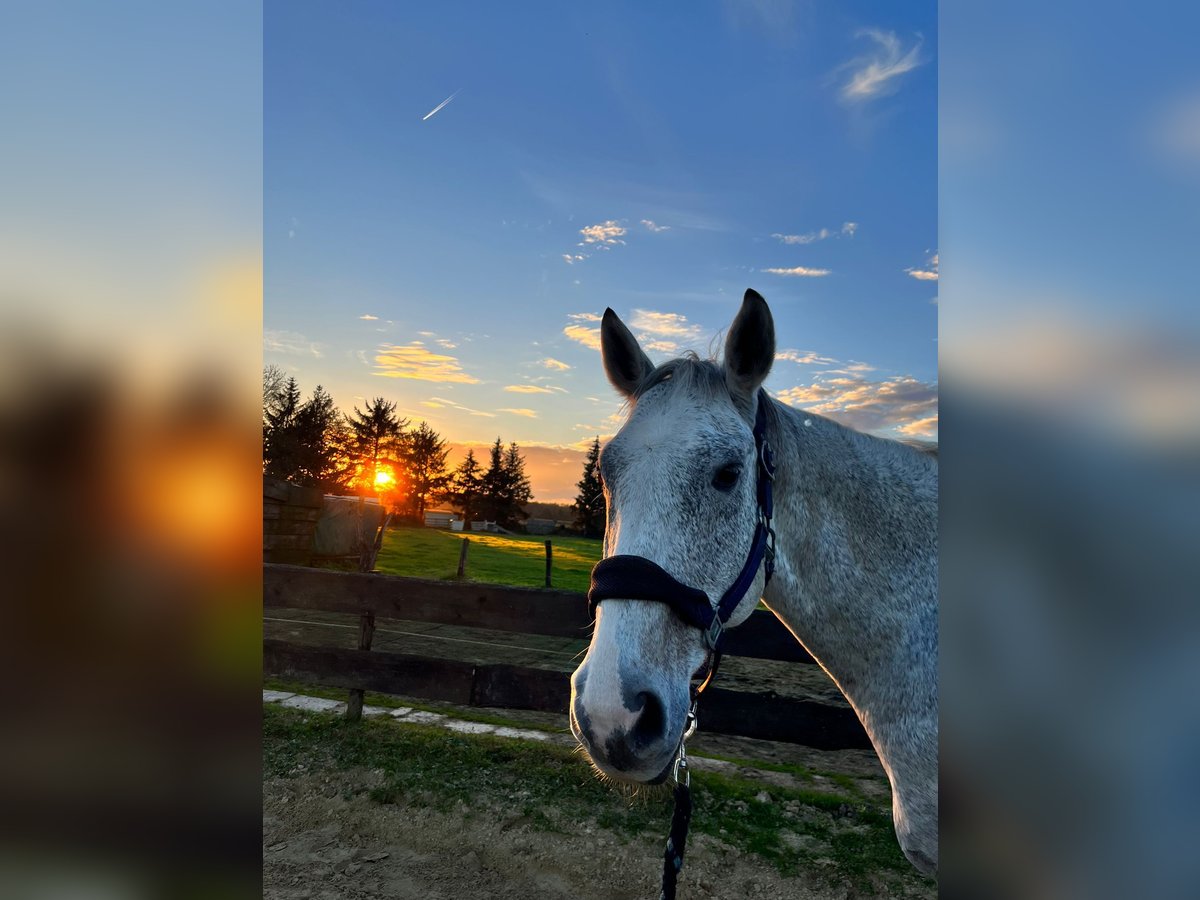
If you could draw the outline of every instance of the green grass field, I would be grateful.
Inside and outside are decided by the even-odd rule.
[[[465,577],[470,581],[531,587],[544,587],[546,537],[540,536],[471,533]],[[376,564],[376,571],[385,574],[434,579],[454,579],[463,535],[424,527],[396,527],[387,530]],[[602,542],[598,539],[552,536],[553,550],[552,587],[586,593],[591,569],[602,556]]]

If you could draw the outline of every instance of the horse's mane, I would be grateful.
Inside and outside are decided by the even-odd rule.
[[[676,388],[705,399],[715,399],[730,396],[722,364],[716,359],[704,359],[694,352],[688,351],[683,356],[667,361],[656,367],[645,377],[635,390],[632,399],[634,403],[651,389],[670,380]],[[894,441],[931,457],[936,461],[938,457],[938,443],[911,439]],[[776,401],[768,406],[768,423],[778,422],[780,412],[776,407],[781,401]]]
[[[698,393],[708,399],[713,399],[723,396],[729,396],[723,369],[716,359],[702,359],[695,352],[687,351],[684,356],[670,360],[658,366],[647,375],[635,390],[633,397],[634,402],[655,386],[669,380],[675,383],[677,388],[694,393]]]

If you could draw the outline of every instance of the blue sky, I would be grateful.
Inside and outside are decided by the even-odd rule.
[[[381,394],[463,446],[501,437],[531,448],[535,493],[546,499],[570,495],[581,442],[614,432],[619,406],[595,352],[596,316],[611,305],[659,360],[690,347],[706,354],[750,286],[765,295],[776,318],[780,356],[767,387],[786,401],[889,436],[936,436],[937,322],[937,44],[935,4],[710,3],[684,7],[617,3],[594,9],[553,5],[271,3],[264,19],[264,358],[294,372],[305,391],[322,382],[344,408]]]

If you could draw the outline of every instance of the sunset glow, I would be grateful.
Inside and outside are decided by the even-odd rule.
[[[394,475],[389,469],[381,468],[377,470],[375,477],[374,485],[377,490],[385,490],[394,485],[395,481]]]

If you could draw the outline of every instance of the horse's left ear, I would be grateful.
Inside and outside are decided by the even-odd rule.
[[[775,355],[775,336],[772,316],[764,298],[751,288],[745,292],[743,303],[728,332],[725,347],[724,361],[726,380],[732,395],[748,401],[758,389],[769,374]]]

